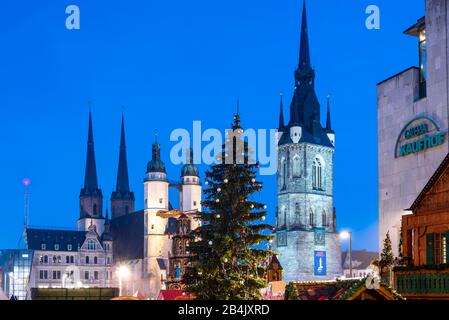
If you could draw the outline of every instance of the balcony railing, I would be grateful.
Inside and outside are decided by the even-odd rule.
[[[441,270],[433,269],[435,270],[408,270],[405,269],[401,270],[394,271],[394,277],[396,290],[401,294],[405,296],[426,298],[427,297],[445,297],[449,298],[449,269]]]

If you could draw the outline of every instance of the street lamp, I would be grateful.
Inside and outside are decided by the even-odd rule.
[[[345,239],[343,240],[349,239],[349,260],[350,278],[354,277],[353,276],[352,271],[352,232],[348,231],[344,231],[340,233],[340,235],[341,239]]]
[[[117,273],[119,277],[119,296],[122,296],[122,281],[127,278],[129,274],[129,268],[123,265],[118,268]]]

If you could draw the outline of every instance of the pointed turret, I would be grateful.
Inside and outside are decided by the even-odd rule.
[[[279,132],[283,132],[285,128],[284,122],[283,105],[283,96],[281,93],[280,98],[280,108],[279,123],[278,130]]]
[[[327,111],[326,128],[326,132],[329,133],[334,133],[334,130],[332,129],[331,122],[330,104],[330,96],[328,96],[327,99]]]
[[[124,115],[122,115],[120,144],[119,161],[117,179],[116,186],[116,190],[112,194],[111,199],[112,217],[113,219],[118,217],[129,213],[134,212],[135,199],[134,193],[130,191],[126,148],[125,134]]]
[[[92,115],[89,111],[88,137],[87,150],[84,186],[80,192],[80,218],[90,217],[93,218],[102,218],[102,207],[103,197],[101,189],[99,189],[98,185],[96,165],[93,134]]]
[[[330,96],[328,96],[327,99],[327,113],[326,126],[325,130],[328,137],[333,146],[335,147],[335,132],[332,128],[331,122],[330,103]]]

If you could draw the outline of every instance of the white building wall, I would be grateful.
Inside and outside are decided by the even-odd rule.
[[[378,152],[379,174],[379,249],[381,250],[387,232],[389,232],[392,240],[392,245],[395,256],[399,254],[398,249],[400,233],[401,216],[410,213],[404,210],[410,207],[448,152],[448,140],[446,135],[443,145],[418,154],[395,158],[395,146],[401,131],[408,122],[418,116],[427,116],[434,120],[442,131],[448,130],[448,84],[448,32],[447,17],[448,13],[447,0],[426,0],[427,65],[427,97],[417,101],[418,94],[419,69],[410,69],[379,84],[378,89]]]

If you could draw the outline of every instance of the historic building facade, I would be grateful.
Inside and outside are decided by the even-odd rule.
[[[330,112],[328,103],[326,127],[322,127],[320,121],[321,108],[314,89],[315,81],[315,73],[311,65],[307,24],[306,6],[304,1],[302,21],[299,64],[295,74],[295,91],[290,107],[290,120],[286,125],[284,122],[282,97],[278,134],[278,200],[275,251],[279,253],[279,259],[284,269],[284,281],[305,281],[333,279],[342,275],[341,264],[341,253],[339,236],[336,229],[336,216],[333,202],[334,152],[335,134],[331,126]]]
[[[77,224],[78,230],[67,230],[26,228],[26,244],[28,249],[32,250],[33,254],[28,289],[39,288],[79,288],[83,287],[94,288],[107,288],[117,286],[113,270],[113,246],[108,209],[105,216],[103,209],[103,196],[102,191],[98,186],[91,113],[89,115],[88,140],[84,185],[80,192],[79,200],[80,206],[80,214]]]
[[[403,33],[417,38],[419,53],[419,67],[412,67],[378,84],[378,129],[379,203],[379,245],[380,249],[388,231],[391,237],[394,254],[398,257],[401,219],[404,214],[410,214],[407,210],[411,205],[448,152],[449,141],[447,135],[449,119],[449,85],[448,68],[449,50],[447,44],[449,40],[448,21],[449,8],[447,0],[426,0],[426,15]]]

